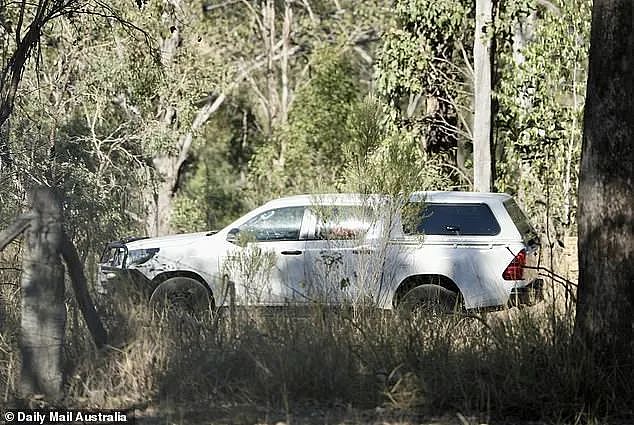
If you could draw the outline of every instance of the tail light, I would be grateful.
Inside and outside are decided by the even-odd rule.
[[[506,268],[503,273],[502,276],[504,280],[523,280],[524,267],[526,264],[526,252],[523,248],[514,258]]]

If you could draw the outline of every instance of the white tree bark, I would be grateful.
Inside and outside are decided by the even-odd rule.
[[[492,178],[491,141],[492,132],[491,127],[491,38],[486,31],[492,27],[492,0],[476,0],[476,33],[474,39],[474,121],[473,126],[474,190],[480,192],[491,192]]]

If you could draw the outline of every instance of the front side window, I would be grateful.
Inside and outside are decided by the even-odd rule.
[[[123,264],[123,259],[125,255],[125,250],[121,247],[113,247],[111,248],[107,248],[102,255],[100,262],[103,264],[106,264],[113,267],[120,266]]]
[[[408,220],[404,219],[404,230],[406,234],[441,235],[490,236],[497,235],[500,231],[500,227],[488,205],[482,203],[474,204],[455,204],[427,203],[421,207],[411,203],[405,207],[410,211]],[[411,210],[416,212],[412,215]]]
[[[287,207],[269,210],[258,215],[247,222],[240,227],[240,234],[258,241],[290,241],[299,240],[304,213],[304,207]]]

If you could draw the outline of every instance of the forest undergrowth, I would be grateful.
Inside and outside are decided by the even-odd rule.
[[[350,412],[363,412],[409,419],[451,414],[454,420],[472,418],[477,422],[508,423],[531,421],[542,423],[626,423],[631,419],[632,371],[622,370],[607,374],[593,364],[583,347],[572,340],[574,313],[560,284],[546,290],[546,300],[537,306],[486,313],[459,313],[448,317],[410,316],[359,306],[334,309],[317,305],[302,309],[218,309],[194,315],[176,311],[154,311],[133,294],[125,293],[98,301],[110,335],[110,347],[97,351],[72,300],[69,296],[66,348],[67,397],[61,402],[65,407],[133,409],[141,418],[151,412],[162,417],[167,411],[179,423],[189,423],[221,413],[231,415],[231,422],[264,423],[277,415],[288,422],[302,412],[343,411],[347,421],[367,421]],[[4,405],[15,405],[18,364],[19,294],[16,286],[3,286],[2,337],[0,341],[0,396]],[[246,405],[251,414],[235,416]]]

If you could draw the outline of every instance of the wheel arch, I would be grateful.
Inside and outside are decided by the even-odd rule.
[[[392,301],[392,307],[396,307],[404,295],[412,289],[421,285],[430,284],[439,286],[456,293],[459,297],[463,297],[460,289],[452,279],[442,274],[418,274],[409,276],[402,280],[395,292]]]
[[[209,284],[205,280],[202,276],[195,272],[186,270],[177,270],[175,271],[169,271],[163,272],[156,276],[152,279],[153,287],[154,289],[167,280],[176,277],[185,277],[193,279],[201,283],[208,291],[210,296],[215,300],[213,292]]]

